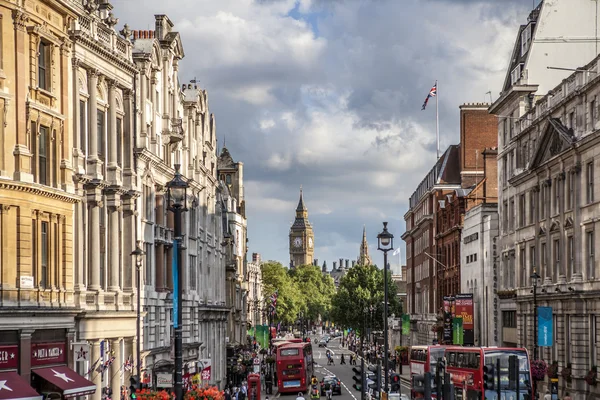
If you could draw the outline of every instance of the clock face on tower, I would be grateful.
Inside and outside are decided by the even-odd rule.
[[[295,247],[301,247],[302,245],[302,238],[298,237],[296,237],[293,241],[294,248]]]
[[[308,240],[308,245],[311,249],[313,246],[313,240],[314,239],[310,238]]]

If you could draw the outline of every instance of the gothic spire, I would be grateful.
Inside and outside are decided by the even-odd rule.
[[[300,186],[300,196],[298,205],[296,211],[307,211],[307,209],[304,203],[303,199],[303,195],[302,186]]]
[[[357,259],[359,265],[372,265],[372,261],[369,255],[368,243],[367,241],[366,230],[366,226],[363,226],[363,236],[362,241],[360,247],[360,251],[359,255],[358,260]]]

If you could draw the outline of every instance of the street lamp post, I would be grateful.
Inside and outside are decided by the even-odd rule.
[[[532,275],[530,276],[532,280],[533,292],[534,314],[534,339],[533,337],[534,343],[534,360],[538,360],[538,343],[537,339],[538,333],[537,299],[537,286],[540,276],[537,272],[534,266]]]
[[[136,278],[137,300],[137,308],[136,331],[136,369],[138,378],[141,379],[141,289],[141,269],[142,265],[143,257],[145,253],[142,248],[142,241],[138,241],[135,250],[130,254],[135,257],[136,265]]]
[[[167,183],[167,199],[168,209],[174,213],[174,228],[173,251],[172,267],[174,288],[173,293],[173,318],[175,350],[175,359],[174,382],[176,400],[183,400],[183,392],[182,371],[183,367],[182,350],[183,323],[182,318],[183,313],[182,306],[183,304],[182,297],[183,275],[181,269],[182,246],[183,242],[182,223],[182,213],[187,210],[186,204],[188,184],[179,171],[181,164],[175,164],[175,173],[173,179]]]
[[[387,253],[391,250],[393,250],[393,240],[394,236],[387,230],[387,222],[383,222],[383,231],[377,236],[378,240],[378,250],[382,251],[384,255],[384,322],[384,366],[385,370],[384,377],[384,392],[388,394],[389,369],[389,365],[388,322],[388,276],[389,266],[387,260]]]

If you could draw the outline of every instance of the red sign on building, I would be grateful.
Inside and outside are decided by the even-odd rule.
[[[36,343],[31,345],[32,349],[31,364],[33,366],[37,366],[53,364],[58,364],[65,363],[66,358],[65,349],[65,343]]]
[[[7,346],[0,346],[0,369],[13,369],[18,368],[19,352],[18,345],[9,345]]]

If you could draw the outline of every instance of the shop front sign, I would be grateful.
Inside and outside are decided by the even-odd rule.
[[[54,364],[63,364],[66,362],[65,351],[65,343],[32,343],[31,347],[32,349],[31,366],[38,366]]]
[[[11,369],[18,368],[19,352],[18,345],[8,345],[6,346],[0,346],[0,369]]]

